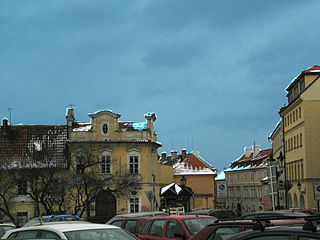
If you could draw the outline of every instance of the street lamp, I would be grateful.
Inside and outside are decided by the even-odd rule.
[[[298,180],[297,187],[300,193],[305,194],[306,194],[306,190],[301,190],[302,185],[301,184]]]
[[[183,175],[181,179],[180,178],[181,185],[185,186],[186,184],[186,179],[184,175]]]
[[[279,161],[279,166],[281,173],[284,173],[284,183],[285,199],[285,209],[287,209],[288,203],[288,192],[290,183],[289,182],[287,179],[286,168],[286,164],[285,157],[282,153],[282,151],[281,151],[278,158],[277,158]]]

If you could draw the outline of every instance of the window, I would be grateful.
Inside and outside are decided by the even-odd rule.
[[[175,233],[180,235],[184,235],[185,234],[183,229],[181,225],[178,221],[174,220],[168,220],[166,231],[166,237],[169,238],[176,238]]]
[[[248,188],[244,188],[244,198],[248,198]]]
[[[240,180],[240,176],[239,172],[236,176],[236,180],[239,181]]]
[[[56,233],[48,231],[42,231],[40,237],[40,238],[45,239],[60,239],[60,238]]]
[[[217,230],[212,232],[212,234],[206,239],[218,240],[222,239],[226,239],[230,237],[235,234],[240,232],[240,227],[220,227],[216,229]]]
[[[26,231],[22,231],[17,234],[15,238],[20,239],[32,239],[32,238],[36,239],[37,238],[37,234],[40,232],[37,230],[31,230],[33,231],[29,230],[29,232],[27,229]],[[9,238],[11,238],[10,235]]]
[[[251,198],[255,198],[255,188],[251,188]]]
[[[236,197],[241,197],[240,191],[240,187],[237,187],[236,192]]]
[[[18,184],[17,189],[17,194],[20,195],[26,195],[27,191],[27,182],[22,182]]]
[[[262,173],[260,172],[258,172],[258,179],[260,180],[262,176]]]
[[[139,156],[130,156],[129,159],[129,173],[132,174],[138,174],[139,172]]]
[[[301,118],[301,107],[299,107],[299,118]]]
[[[118,220],[120,221],[115,221],[109,224],[116,226],[121,227],[124,221],[122,220]]]
[[[143,226],[140,232],[140,234],[144,235],[147,234],[147,229],[148,231],[149,225],[150,225],[152,221],[150,220],[146,222]]]
[[[153,236],[157,236],[161,237],[162,235],[162,234],[166,220],[155,220],[152,224],[149,231],[149,235]]]
[[[111,154],[107,152],[103,152],[100,157],[100,173],[107,174],[111,174],[112,172],[112,167]]]
[[[260,198],[262,197],[262,188],[259,187],[257,190],[257,197]]]
[[[269,235],[265,236],[258,236],[250,238],[247,239],[254,240],[275,240],[273,239],[282,240],[288,240],[290,239],[290,235]]]
[[[299,93],[298,89],[298,85],[295,85],[294,88],[294,99],[298,97]]]
[[[250,174],[250,178],[253,179],[254,179],[254,172],[251,172]]]
[[[299,83],[300,87],[300,93],[304,91],[305,89],[305,82],[303,78]]]
[[[128,220],[125,225],[124,228],[126,230],[134,234],[135,233],[137,233],[137,230],[139,225],[139,221],[137,220]]]
[[[248,174],[246,173],[244,173],[244,180],[247,180],[248,178]]]
[[[234,188],[232,187],[230,187],[229,190],[230,197],[234,197]]]
[[[102,124],[102,133],[105,135],[107,135],[109,130],[108,124],[107,123],[103,123],[105,124]]]
[[[136,196],[132,196],[134,197],[129,197],[129,213],[141,212],[140,211],[140,198]]]
[[[300,147],[302,147],[302,133],[300,133]]]

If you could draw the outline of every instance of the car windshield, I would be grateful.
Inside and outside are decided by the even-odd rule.
[[[184,219],[183,221],[184,223],[191,235],[193,235],[195,234],[207,225],[215,222],[216,219],[214,218],[190,218],[188,219]]]
[[[87,230],[80,230],[74,231],[64,232],[68,240],[90,240],[94,239],[101,240],[134,240],[138,239],[125,231],[121,229],[89,229]]]

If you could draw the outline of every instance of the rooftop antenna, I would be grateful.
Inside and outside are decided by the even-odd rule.
[[[12,108],[8,107],[9,115],[9,124],[12,125],[11,116],[12,110],[15,110]]]
[[[71,109],[73,109],[73,106],[77,106],[74,104],[68,104]]]

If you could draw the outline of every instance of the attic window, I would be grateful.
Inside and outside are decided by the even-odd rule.
[[[107,134],[108,132],[108,123],[107,125],[106,123],[102,125],[102,130],[103,134]]]

